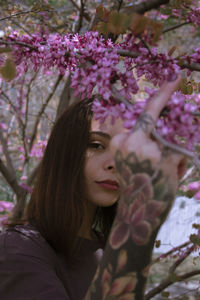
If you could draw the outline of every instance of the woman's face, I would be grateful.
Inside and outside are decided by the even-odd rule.
[[[91,123],[90,138],[88,149],[86,153],[86,160],[84,169],[84,173],[86,182],[86,189],[87,199],[89,203],[95,206],[106,207],[113,205],[117,200],[120,194],[119,187],[119,182],[117,174],[115,167],[114,160],[110,150],[110,141],[113,136],[120,133],[127,131],[123,127],[121,119],[117,119],[113,125],[110,123],[110,118],[106,118],[108,119],[102,124],[99,123],[99,121],[93,119]]]

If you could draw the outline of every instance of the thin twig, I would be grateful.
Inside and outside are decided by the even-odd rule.
[[[12,14],[9,16],[4,17],[0,19],[0,21],[3,21],[11,18],[16,17],[20,15],[32,13],[47,12],[52,12],[56,10],[43,9],[45,10],[33,10],[23,11]]]
[[[16,176],[14,166],[13,166],[11,158],[9,153],[8,148],[7,142],[3,135],[2,131],[0,129],[0,141],[2,145],[2,149],[6,159],[8,170],[9,168],[9,172],[13,173],[16,178]]]
[[[0,39],[0,44],[8,45],[9,46],[14,45],[18,45],[29,48],[32,50],[38,51],[38,48],[35,47],[29,44],[18,41],[6,41],[2,39]]]
[[[191,22],[189,21],[181,23],[180,23],[170,27],[163,30],[162,33],[164,34],[168,32],[183,26],[186,25],[191,24]]]
[[[189,158],[192,159],[197,168],[200,170],[200,161],[195,153],[192,152],[182,147],[175,144],[171,143],[167,141],[163,138],[154,130],[152,131],[152,135],[166,147],[178,153],[180,153]]]
[[[123,50],[122,48],[121,50],[117,50],[117,54],[118,54],[125,57],[137,58],[140,54],[139,52],[134,52],[127,50]]]
[[[78,5],[74,0],[70,0],[71,3],[75,6],[77,10],[81,11],[81,9]],[[85,19],[89,22],[91,21],[91,18],[85,11],[83,15]]]
[[[20,28],[25,32],[32,38],[32,36],[30,32],[23,26],[14,20],[12,19],[11,21],[12,23]]]
[[[164,258],[163,255],[163,254],[158,257],[151,262],[151,265],[156,263],[160,261],[160,259],[165,258],[170,255],[174,253],[175,252],[179,251],[183,248],[189,245],[190,243],[191,245],[191,241],[186,241],[188,242],[185,242],[177,247],[175,247],[164,254]]]
[[[130,104],[128,100],[126,98],[119,94],[119,93],[115,87],[113,85],[112,87],[112,91],[114,98],[115,98],[126,105],[127,106],[131,105]]]
[[[131,7],[130,5],[126,7],[121,11],[124,12],[128,14],[135,12],[142,14],[143,14],[148,11],[152,9],[155,9],[161,6],[161,5],[168,4],[170,0],[150,0],[146,1],[136,5],[134,3]]]
[[[166,288],[176,282],[173,282],[172,281],[172,280],[170,276],[169,277],[163,280],[159,285],[152,289],[145,295],[144,300],[148,300],[150,299],[161,292]],[[175,274],[177,277],[177,282],[184,281],[184,280],[193,276],[198,275],[200,274],[200,269],[196,270],[194,270],[190,272],[186,273],[182,275],[179,275]]]
[[[190,64],[182,63],[181,62],[180,67],[190,69],[188,70],[196,71],[200,72],[200,64],[198,63],[192,63]]]
[[[85,8],[85,4],[83,0],[80,0],[81,4],[80,10],[79,13],[79,17],[77,29],[77,30],[75,31],[80,32],[81,28],[82,28],[83,20],[84,12]]]
[[[176,269],[194,250],[195,249],[195,245],[193,245],[184,253],[185,254],[181,256],[183,257],[178,258],[172,266],[170,267],[169,272],[170,273],[174,273]]]
[[[19,121],[19,126],[20,124],[23,129],[24,125],[23,121],[19,115],[18,113],[17,115],[17,110],[15,106],[7,95],[2,89],[1,92],[1,93],[13,109],[14,112],[16,116],[18,121]]]
[[[178,153],[180,153],[189,158],[192,159],[197,168],[200,170],[200,161],[195,153],[192,152],[182,147],[175,144],[171,143],[167,141],[162,137],[154,130],[152,132],[153,137],[160,142],[166,147]],[[112,86],[112,91],[115,98],[126,105],[128,107],[131,103],[125,99],[123,96],[122,97],[114,86]]]
[[[56,89],[63,77],[63,75],[59,75],[55,83],[51,92],[48,96],[46,100],[42,106],[37,116],[37,118],[35,122],[32,135],[30,139],[29,150],[30,151],[31,151],[35,138],[37,134],[38,127],[41,117],[45,110],[45,109],[47,106],[49,102],[53,96],[56,90]]]
[[[14,192],[14,193],[18,194],[19,186],[17,182],[17,178],[15,174],[15,171],[14,173],[10,171],[6,165],[4,163],[0,157],[0,170],[2,174]]]
[[[38,163],[38,164],[32,171],[28,177],[26,181],[26,184],[29,186],[31,186],[37,174],[38,170],[40,166],[40,163]]]

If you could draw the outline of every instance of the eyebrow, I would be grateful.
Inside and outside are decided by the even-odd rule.
[[[111,136],[108,134],[104,132],[98,131],[94,131],[90,132],[90,135],[98,135],[109,140],[111,139]]]

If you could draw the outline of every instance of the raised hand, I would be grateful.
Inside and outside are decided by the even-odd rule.
[[[145,288],[152,251],[158,230],[166,218],[171,207],[177,190],[178,180],[183,174],[185,164],[185,160],[183,156],[164,147],[152,138],[151,133],[154,128],[156,121],[170,96],[177,89],[181,78],[177,78],[174,82],[166,82],[159,91],[149,102],[147,107],[140,117],[132,133],[124,133],[114,136],[111,142],[111,147],[114,157],[115,155],[116,168],[119,174],[121,185],[121,195],[118,205],[117,213],[106,248],[101,264],[96,275],[91,289],[87,296],[91,299],[114,299],[125,300],[135,299],[139,300],[144,299]]]

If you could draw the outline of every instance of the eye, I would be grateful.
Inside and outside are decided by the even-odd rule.
[[[101,150],[105,149],[104,145],[100,144],[102,143],[96,142],[92,142],[89,144],[89,148],[92,148],[97,150]]]

